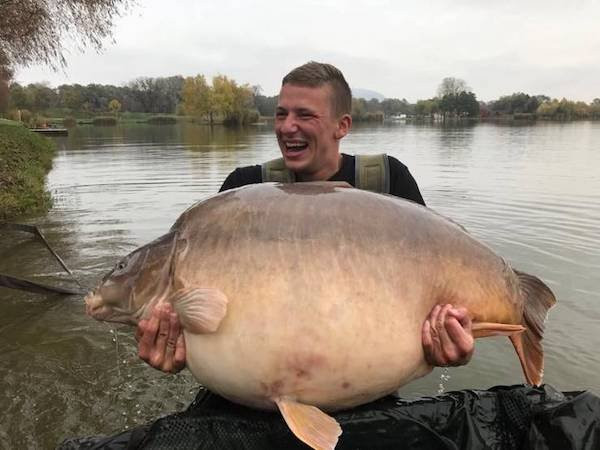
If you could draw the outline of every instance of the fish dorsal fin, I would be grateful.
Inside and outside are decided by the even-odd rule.
[[[226,313],[228,300],[224,293],[217,289],[211,288],[188,287],[177,290],[173,295],[170,300],[174,307],[181,323],[184,329],[190,332],[198,334],[202,334],[215,332],[219,326]]]
[[[336,420],[323,412],[319,409],[313,406],[302,404],[288,398],[283,397],[275,400],[278,407],[291,431],[302,441],[311,447],[316,450],[333,450],[338,442],[338,438],[342,431],[340,426]]]

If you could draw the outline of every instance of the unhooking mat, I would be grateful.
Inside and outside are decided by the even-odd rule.
[[[488,390],[467,390],[452,392],[438,396],[407,400],[390,396],[354,409],[332,414],[341,425],[343,431],[336,449],[425,449],[429,450],[482,449],[507,450],[528,449],[537,450],[600,449],[600,397],[588,392],[558,392],[547,384],[537,388],[518,385],[494,387]],[[235,404],[201,390],[194,402],[183,412],[164,417],[154,422],[114,436],[102,437],[70,438],[57,447],[61,450],[84,449],[278,449],[304,449],[308,448],[291,433],[280,414],[254,410]]]

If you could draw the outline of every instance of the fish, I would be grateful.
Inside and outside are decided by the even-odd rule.
[[[96,319],[135,325],[156,306],[169,301],[180,319],[186,343],[186,365],[200,384],[231,401],[254,408],[279,411],[292,432],[313,449],[334,449],[342,430],[330,413],[363,404],[395,392],[399,387],[432,371],[423,352],[421,327],[436,303],[468,308],[475,337],[502,335],[510,337],[528,384],[541,384],[544,363],[542,341],[547,313],[557,300],[550,289],[537,277],[515,270],[501,257],[453,221],[424,206],[397,197],[356,189],[342,182],[305,182],[289,184],[261,183],[226,191],[198,202],[183,212],[167,233],[122,258],[85,299],[87,314]]]

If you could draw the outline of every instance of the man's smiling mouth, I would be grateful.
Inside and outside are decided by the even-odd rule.
[[[284,144],[286,151],[291,152],[298,152],[304,150],[308,147],[308,143],[307,142],[299,141],[293,141],[291,142],[284,142]]]

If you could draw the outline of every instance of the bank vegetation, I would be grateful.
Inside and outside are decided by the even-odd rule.
[[[51,196],[45,189],[45,178],[52,166],[52,160],[56,150],[53,142],[30,131],[16,122],[10,123],[5,120],[0,122],[0,221],[5,221],[14,217],[45,212],[51,205]]]
[[[239,125],[260,122],[273,117],[277,103],[277,96],[264,96],[260,87],[241,83],[222,74],[208,79],[203,73],[190,77],[175,76],[154,78],[140,77],[121,86],[95,84],[83,85],[76,84],[53,87],[43,83],[34,83],[24,86],[14,82],[9,85],[0,104],[0,115],[22,122],[31,127],[46,126],[50,123],[73,124],[101,124],[106,125],[130,122],[147,122],[155,124],[168,124],[183,120],[209,124]],[[379,122],[386,120],[561,120],[600,119],[600,97],[589,103],[564,99],[554,99],[544,95],[534,95],[518,92],[487,102],[481,101],[464,80],[448,77],[442,80],[434,96],[411,103],[405,99],[391,98],[379,99],[352,98],[352,114],[354,121]]]

